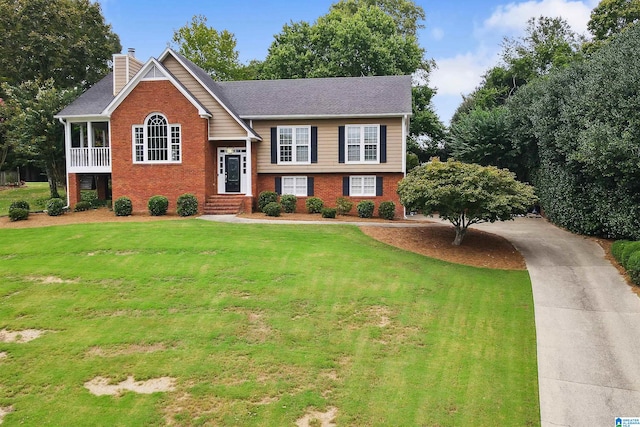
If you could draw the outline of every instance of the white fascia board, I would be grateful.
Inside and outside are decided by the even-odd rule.
[[[248,132],[258,137],[258,136],[252,129],[248,128],[246,124],[235,114],[217,97],[215,93],[210,90],[208,86],[203,83],[190,69],[180,58],[173,54],[173,50],[171,48],[167,48],[159,58],[159,61],[163,61],[168,55],[171,55],[192,77],[200,84],[202,88],[206,90],[230,116]]]
[[[193,97],[175,77],[159,62],[154,58],[150,58],[136,75],[124,87],[105,109],[104,109],[102,114],[110,117],[111,114],[133,90],[148,72],[151,67],[155,66],[165,75],[166,79],[172,83],[181,94],[191,102],[198,111],[199,116],[211,117],[211,114],[202,106],[198,100]]]
[[[94,115],[88,114],[90,115],[54,115],[53,117],[57,119],[62,119],[66,121],[73,122],[90,122],[109,121],[111,117],[101,114],[92,114]]]

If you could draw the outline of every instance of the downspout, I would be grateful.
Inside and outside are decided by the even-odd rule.
[[[407,174],[406,168],[407,166],[406,160],[407,156],[407,141],[409,125],[409,118],[406,113],[402,118],[402,170],[405,178]],[[406,219],[407,217],[406,212],[406,208],[403,204],[403,218]]]

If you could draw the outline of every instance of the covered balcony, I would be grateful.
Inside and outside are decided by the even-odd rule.
[[[70,173],[107,173],[111,172],[111,153],[110,146],[109,125],[109,121],[89,121],[85,122],[66,122],[66,139],[67,171]]]

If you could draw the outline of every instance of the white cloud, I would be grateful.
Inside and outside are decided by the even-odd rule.
[[[436,27],[431,30],[431,35],[434,40],[442,40],[445,34],[443,29]]]
[[[430,84],[438,89],[433,101],[440,118],[446,123],[462,100],[461,95],[467,95],[481,83],[483,73],[499,63],[500,42],[504,36],[517,37],[522,35],[530,18],[542,16],[551,17],[561,17],[567,21],[574,31],[585,34],[591,10],[598,4],[599,0],[529,0],[527,1],[514,1],[496,7],[488,18],[474,31],[471,50],[448,57],[435,58],[437,67],[429,76]]]
[[[587,23],[589,19],[591,11],[597,2],[592,0],[583,1],[559,0],[543,0],[539,1],[532,0],[524,2],[518,3],[516,2],[498,6],[491,16],[485,20],[479,34],[498,31],[505,33],[510,33],[504,35],[514,35],[521,34],[526,27],[526,23],[530,18],[542,16],[549,17],[560,17],[566,20],[575,32],[580,33],[586,33],[587,29]]]

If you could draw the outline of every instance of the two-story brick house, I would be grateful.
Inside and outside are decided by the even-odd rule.
[[[101,197],[129,196],[136,211],[144,211],[151,195],[163,195],[169,197],[171,210],[180,194],[193,192],[201,203],[200,211],[225,212],[235,202],[234,210],[251,211],[259,192],[267,190],[299,196],[298,208],[303,210],[305,197],[318,196],[331,207],[339,196],[348,196],[355,202],[368,198],[377,204],[388,199],[400,204],[396,192],[397,183],[404,177],[406,142],[412,107],[410,76],[214,82],[204,71],[178,53],[168,48],[159,58],[142,63],[131,54],[114,56],[114,71],[92,87],[56,116],[65,124],[68,202],[71,207],[79,200],[81,187],[87,183],[96,186]]]

